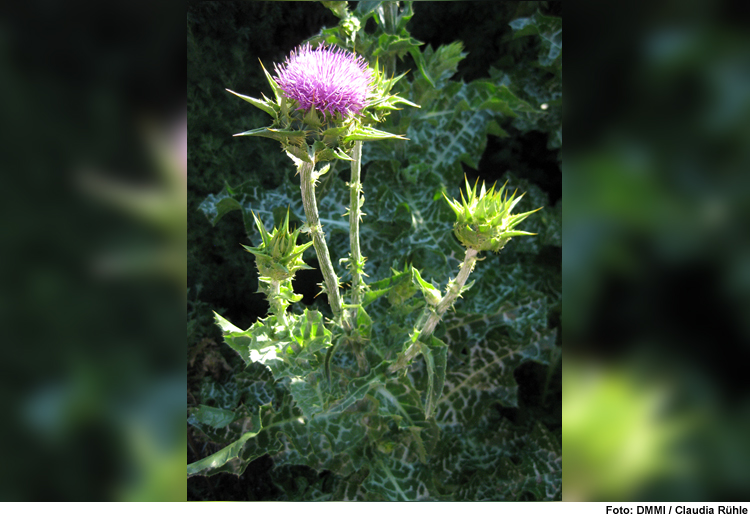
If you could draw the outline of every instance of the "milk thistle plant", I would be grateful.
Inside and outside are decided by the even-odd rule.
[[[394,92],[400,76],[386,76],[377,64],[335,43],[305,44],[293,50],[271,75],[261,63],[273,97],[256,98],[229,91],[272,116],[271,125],[234,135],[275,139],[295,166],[305,221],[293,230],[288,209],[282,223],[269,232],[260,215],[252,215],[261,242],[245,249],[256,257],[260,290],[269,300],[269,315],[243,331],[216,313],[225,342],[241,356],[255,380],[239,377],[236,384],[248,386],[241,414],[202,406],[190,419],[204,431],[230,431],[236,439],[221,451],[188,466],[188,474],[241,473],[256,457],[271,454],[276,465],[304,465],[321,472],[331,472],[337,481],[327,499],[409,500],[492,498],[477,483],[468,487],[466,477],[452,484],[445,469],[464,458],[444,449],[460,422],[466,411],[456,410],[464,399],[467,410],[476,406],[463,392],[470,391],[469,381],[456,381],[448,371],[448,346],[435,332],[463,293],[473,286],[467,281],[484,252],[498,253],[515,237],[536,235],[516,227],[537,210],[511,213],[523,196],[508,195],[505,184],[498,191],[466,182],[466,193],[460,200],[441,195],[455,215],[453,233],[464,249],[457,273],[442,289],[425,279],[422,272],[410,264],[391,270],[390,276],[369,283],[361,244],[364,190],[361,180],[363,142],[408,142],[406,135],[389,133],[379,128],[391,112],[420,106]],[[335,162],[350,165],[347,206],[340,205],[348,217],[349,253],[334,264],[325,231],[333,222],[321,218],[316,187]],[[303,256],[312,245],[324,281],[320,286],[330,308],[294,310],[301,297],[294,293],[292,281],[298,271],[309,268]],[[342,27],[351,29],[353,14],[341,9]],[[346,265],[347,286],[337,271],[337,265]],[[451,400],[442,394],[447,386]]]

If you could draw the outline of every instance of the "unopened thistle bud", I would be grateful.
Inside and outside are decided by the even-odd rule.
[[[515,230],[515,226],[537,210],[511,215],[511,210],[521,199],[523,195],[515,197],[515,191],[509,199],[506,192],[503,197],[504,185],[496,193],[494,185],[487,193],[484,183],[477,195],[478,179],[473,189],[469,184],[467,179],[466,184],[467,195],[461,197],[461,202],[443,195],[457,216],[454,226],[454,234],[465,247],[474,249],[478,251],[488,251],[499,252],[512,237],[524,235],[537,235],[532,233]]]
[[[302,245],[296,244],[300,229],[289,232],[289,211],[280,229],[275,227],[271,233],[268,232],[262,222],[253,214],[256,225],[260,233],[262,241],[258,247],[242,246],[249,252],[254,254],[261,281],[290,281],[298,270],[311,269],[302,259],[303,252],[314,243],[310,242]]]

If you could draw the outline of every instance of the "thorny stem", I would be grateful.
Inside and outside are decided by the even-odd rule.
[[[361,180],[360,182],[362,145],[362,141],[356,141],[352,154],[350,186],[350,201],[349,212],[350,234],[350,254],[349,265],[352,278],[351,301],[351,306],[349,314],[351,329],[356,329],[359,309],[363,287],[363,282],[362,278],[364,266],[364,260],[361,254],[359,239],[359,225],[361,214],[361,206],[363,202]],[[352,347],[358,362],[360,373],[364,373],[367,367],[367,363],[359,342],[355,340]]]
[[[459,272],[455,279],[449,282],[446,293],[438,304],[434,309],[428,307],[420,320],[420,324],[425,321],[425,316],[429,314],[424,325],[419,332],[418,339],[412,343],[396,363],[389,368],[389,372],[393,373],[405,367],[419,352],[419,344],[429,338],[445,312],[452,306],[456,299],[460,294],[468,278],[474,267],[477,260],[478,251],[471,248],[467,248],[464,260],[461,265]]]
[[[335,273],[325,239],[323,229],[320,223],[314,187],[313,177],[314,163],[302,162],[300,166],[301,188],[302,199],[308,225],[324,280],[329,301],[335,321],[347,326],[342,319],[342,304],[339,289],[338,279]]]
[[[287,327],[286,310],[288,303],[281,299],[280,288],[280,281],[272,280],[270,283],[269,294],[268,298],[271,305],[271,312],[277,317],[277,321],[282,325]]]
[[[396,33],[396,29],[398,13],[399,3],[398,1],[391,1],[389,2],[384,2],[385,28],[384,27],[385,33],[392,35]],[[396,55],[394,54],[388,58],[388,62],[386,66],[386,73],[389,77],[395,75],[396,63]]]
[[[350,243],[351,253],[349,262],[352,279],[352,297],[351,301],[353,306],[357,306],[361,303],[361,299],[363,264],[359,242],[359,225],[361,214],[361,196],[362,188],[360,180],[361,166],[362,142],[356,141],[353,149],[351,167],[349,220],[350,226]],[[353,327],[356,321],[357,313],[357,307],[354,307],[351,315]]]

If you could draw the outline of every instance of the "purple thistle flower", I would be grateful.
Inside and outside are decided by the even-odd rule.
[[[373,77],[364,59],[352,53],[336,47],[319,47],[313,50],[309,43],[294,50],[280,68],[277,64],[275,68],[277,75],[274,79],[286,97],[297,101],[300,105],[297,110],[307,111],[314,105],[316,109],[326,112],[333,116],[336,111],[345,116],[352,114],[360,114],[372,92]]]

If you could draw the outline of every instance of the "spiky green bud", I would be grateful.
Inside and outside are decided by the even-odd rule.
[[[292,232],[289,231],[289,212],[288,210],[285,219],[280,229],[275,227],[270,234],[260,220],[253,212],[254,219],[262,240],[258,247],[243,246],[247,251],[255,255],[257,267],[259,271],[261,280],[284,281],[291,280],[298,270],[311,269],[302,259],[303,252],[314,243],[310,242],[300,245],[296,244],[300,231],[300,227]]]
[[[532,233],[515,230],[515,226],[537,210],[512,215],[510,212],[523,196],[514,197],[516,192],[509,198],[507,192],[503,195],[507,182],[499,190],[495,192],[495,184],[487,193],[484,182],[478,194],[478,179],[473,189],[466,179],[466,198],[461,192],[461,201],[450,199],[443,194],[448,203],[458,217],[453,227],[455,235],[464,246],[479,251],[488,251],[499,252],[512,237],[524,235],[537,235]]]

